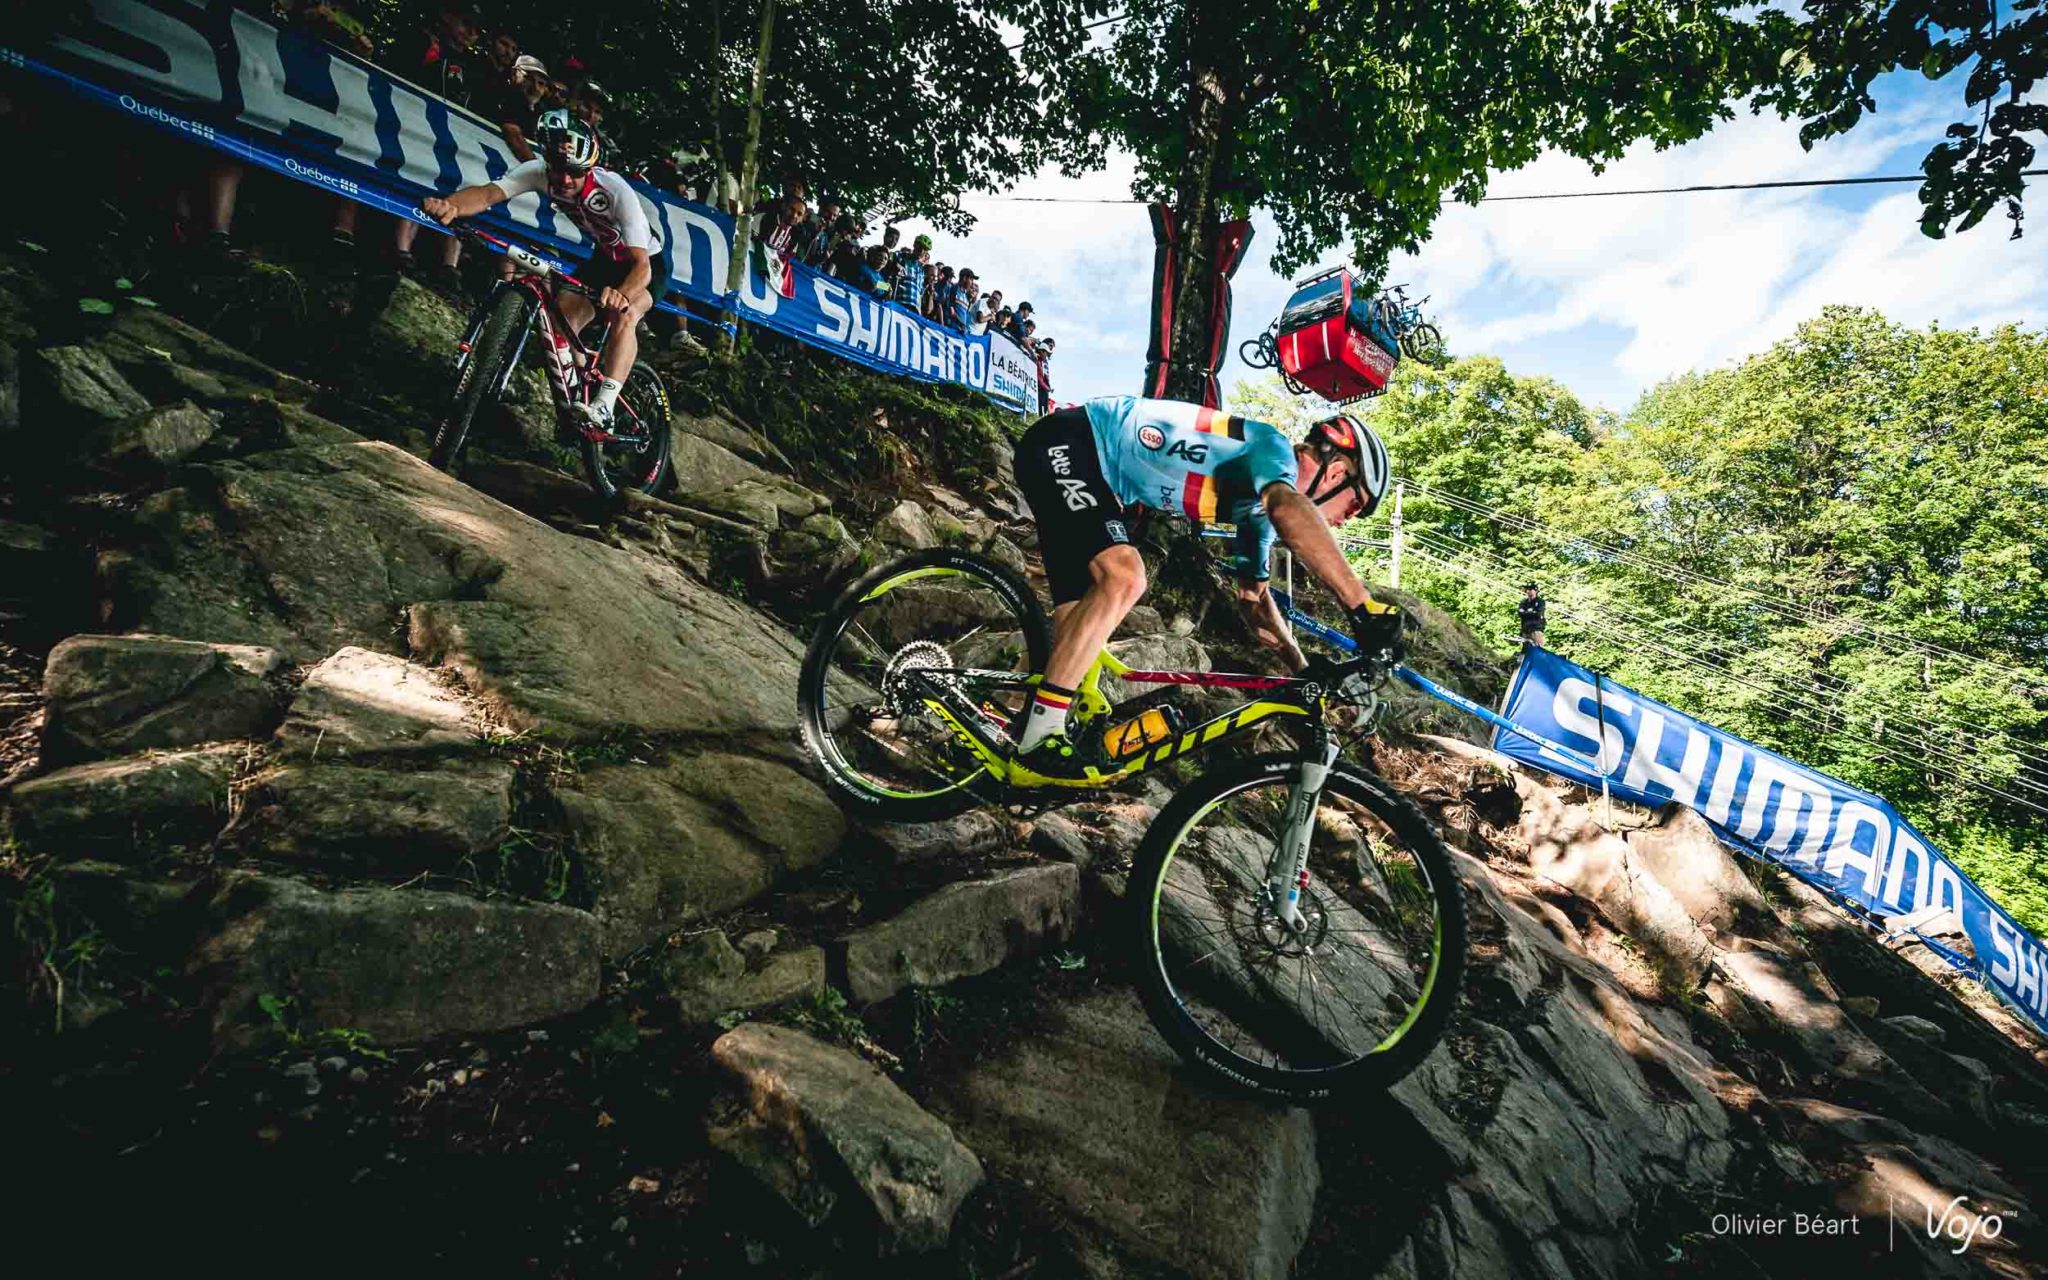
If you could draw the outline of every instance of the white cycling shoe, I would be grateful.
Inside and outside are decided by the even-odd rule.
[[[611,407],[593,402],[584,402],[572,406],[581,427],[588,433],[610,435],[613,427],[613,413]]]

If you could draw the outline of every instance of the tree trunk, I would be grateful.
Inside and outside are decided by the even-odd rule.
[[[761,129],[761,118],[771,52],[776,0],[763,0],[761,24],[749,98],[747,124],[740,169],[740,208],[736,215],[734,239],[728,267],[726,290],[728,294],[737,293],[744,279],[755,220],[753,210],[758,182],[758,153]],[[720,345],[723,352],[730,353],[734,344],[732,336],[726,335]]]
[[[1215,168],[1225,123],[1225,90],[1216,71],[1198,62],[1190,68],[1187,114],[1189,150],[1176,184],[1175,215],[1179,242],[1177,278],[1172,284],[1174,302],[1171,351],[1166,383],[1168,398],[1199,402],[1206,391],[1204,367],[1211,338],[1210,324],[1213,310],[1213,248],[1221,220],[1214,197]]]

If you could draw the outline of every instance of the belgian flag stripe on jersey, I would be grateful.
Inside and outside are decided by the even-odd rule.
[[[1211,434],[1223,435],[1233,440],[1241,441],[1245,438],[1244,419],[1236,416],[1226,415],[1215,409],[1203,408],[1198,411],[1195,425],[1197,430]]]
[[[1214,475],[1189,473],[1184,480],[1182,504],[1184,513],[1191,518],[1206,522],[1215,522],[1218,508],[1218,487]]]

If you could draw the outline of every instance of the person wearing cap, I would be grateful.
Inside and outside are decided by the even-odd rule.
[[[1032,303],[1025,301],[1018,304],[1005,331],[1006,335],[1021,346],[1027,342],[1026,322],[1030,319],[1032,312]]]
[[[536,158],[530,140],[542,108],[542,102],[550,84],[547,68],[539,59],[531,55],[520,54],[514,59],[504,80],[488,102],[480,104],[483,114],[498,124],[507,145],[521,163]]]
[[[1537,583],[1529,582],[1524,584],[1524,597],[1517,605],[1522,645],[1526,648],[1540,648],[1545,646],[1546,605]]]
[[[915,238],[911,247],[900,251],[897,256],[897,274],[893,286],[893,298],[900,305],[917,314],[922,314],[930,264],[931,236],[920,234]]]

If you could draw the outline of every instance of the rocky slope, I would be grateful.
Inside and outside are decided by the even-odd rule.
[[[849,827],[794,745],[794,692],[805,611],[857,565],[904,547],[967,542],[1028,567],[1030,544],[989,415],[873,384],[884,420],[833,424],[776,400],[809,377],[794,354],[759,352],[742,369],[679,365],[682,496],[597,510],[517,406],[460,483],[419,461],[425,398],[459,317],[407,283],[350,295],[343,336],[282,371],[148,306],[45,332],[49,290],[18,262],[0,272],[0,440],[19,463],[0,501],[7,620],[0,687],[12,939],[6,1093],[50,1182],[24,1204],[45,1215],[85,1214],[108,1184],[147,1185],[166,1221],[231,1227],[262,1251],[340,1236],[327,1261],[404,1243],[446,1264],[564,1274],[871,1274],[880,1255],[912,1274],[1430,1277],[1763,1274],[2024,1275],[2048,1265],[2035,1214],[2048,1107],[2041,1047],[1920,959],[1888,952],[1793,882],[1732,858],[1690,817],[1619,813],[1439,733],[1456,721],[1411,703],[1371,761],[1426,805],[1460,853],[1476,945],[1464,1006],[1443,1046],[1391,1095],[1318,1115],[1229,1097],[1184,1072],[1142,1018],[1108,929],[1127,857],[1163,792],[1153,789],[1024,821],[990,810],[923,827]],[[1207,663],[1200,582],[1170,575],[1119,643],[1162,660]],[[1426,670],[1485,698],[1502,675],[1451,618],[1425,615]],[[1960,1250],[1924,1227],[1955,1195],[2005,1228]],[[1803,1215],[1859,1225],[1854,1235],[1759,1234],[1716,1223]],[[68,1235],[79,1259],[163,1240]],[[936,422],[962,433],[943,448],[905,448]]]

